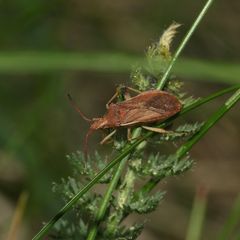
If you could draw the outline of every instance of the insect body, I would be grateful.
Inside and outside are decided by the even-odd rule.
[[[104,116],[100,118],[95,118],[91,120],[85,117],[77,107],[77,110],[85,120],[92,122],[89,130],[85,138],[85,150],[87,145],[89,135],[95,130],[101,129],[112,128],[126,127],[128,128],[136,126],[147,125],[147,124],[162,121],[174,115],[180,111],[182,107],[182,105],[176,97],[165,91],[155,90],[150,90],[141,93],[137,95],[124,101],[115,103],[110,103]]]
[[[174,96],[164,91],[154,90],[150,90],[142,93],[136,96],[122,102],[116,103],[111,103],[106,114],[101,118],[94,119],[92,124],[89,129],[98,130],[96,129],[107,128],[130,127],[150,123],[161,121],[166,119],[174,115],[180,111],[182,106],[179,100]]]

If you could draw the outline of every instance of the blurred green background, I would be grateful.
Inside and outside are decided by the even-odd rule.
[[[91,117],[101,116],[105,110],[105,104],[120,83],[129,85],[129,75],[134,64],[143,60],[145,48],[158,39],[162,32],[174,21],[183,24],[173,44],[173,50],[177,46],[206,1],[174,0],[138,0],[120,1],[103,0],[75,1],[14,0],[0,2],[0,24],[1,28],[0,47],[0,219],[0,237],[5,240],[20,193],[27,190],[29,197],[18,239],[29,239],[40,227],[42,222],[47,220],[56,213],[60,206],[59,201],[51,191],[51,183],[69,175],[71,171],[64,155],[82,148],[82,142],[88,126],[71,107],[66,97],[66,93],[71,93],[86,114]],[[184,239],[186,231],[196,187],[205,185],[209,192],[208,198],[207,219],[204,226],[203,239],[213,239],[222,225],[239,190],[240,182],[240,160],[239,156],[240,134],[240,114],[238,105],[224,117],[192,151],[192,155],[196,161],[194,169],[178,179],[174,178],[160,186],[169,192],[158,210],[149,216],[146,229],[139,239],[162,239],[177,240]],[[236,0],[228,1],[219,0],[214,3],[191,39],[174,69],[174,73],[185,82],[185,89],[192,95],[200,97],[239,82],[240,64],[239,60],[240,50],[239,40],[240,36],[240,2]],[[203,121],[219,106],[224,102],[225,96],[200,110],[186,116],[186,121]],[[101,149],[97,144],[101,134],[95,134],[91,141],[91,148]]]

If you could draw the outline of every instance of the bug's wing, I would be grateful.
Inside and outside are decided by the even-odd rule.
[[[145,92],[134,97],[128,100],[118,104],[119,114],[121,122],[120,126],[130,126],[145,123],[149,123],[164,120],[174,115],[181,110],[181,104],[178,99],[174,96],[166,92],[155,90],[151,91]]]
[[[144,123],[148,123],[152,122],[159,121],[166,118],[165,115],[158,114],[160,113],[154,109],[140,108],[134,108],[136,109],[131,109],[125,112],[125,113],[122,117],[121,126],[130,126],[139,124]]]

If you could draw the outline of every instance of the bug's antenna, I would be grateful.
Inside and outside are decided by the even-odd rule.
[[[85,116],[77,105],[75,101],[73,99],[70,94],[67,94],[67,96],[71,104],[76,111],[80,114],[83,119],[89,122],[91,122],[93,121]]]

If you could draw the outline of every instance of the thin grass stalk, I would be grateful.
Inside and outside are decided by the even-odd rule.
[[[177,49],[170,63],[161,80],[157,86],[158,91],[159,90],[163,89],[164,86],[168,78],[172,68],[174,65],[177,59],[186,45],[188,41],[192,35],[198,25],[206,13],[208,9],[214,0],[208,0],[207,2],[193,24],[190,29],[187,33]]]

